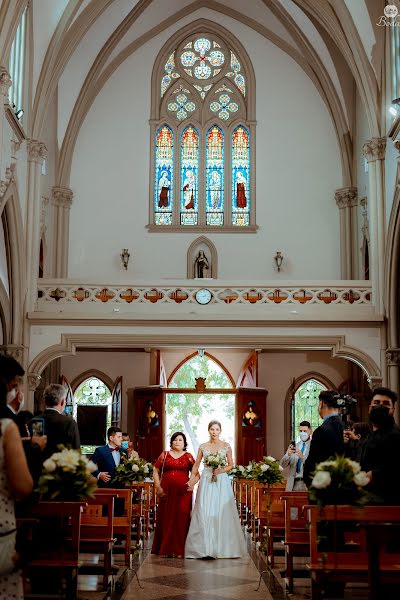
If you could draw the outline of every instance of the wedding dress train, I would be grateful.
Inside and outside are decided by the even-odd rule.
[[[185,558],[201,558],[205,557],[222,558],[238,558],[246,555],[247,551],[230,480],[226,473],[218,474],[216,483],[211,481],[212,469],[205,467],[201,477],[185,547]],[[229,449],[228,443],[220,452],[226,455]],[[203,457],[211,453],[202,447]]]

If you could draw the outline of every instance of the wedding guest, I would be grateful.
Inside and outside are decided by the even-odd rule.
[[[360,463],[364,452],[364,446],[371,430],[369,424],[365,422],[357,422],[349,429],[345,430],[344,434],[345,434],[344,440],[345,444],[345,456]]]
[[[170,450],[162,453],[154,465],[153,477],[157,494],[159,498],[159,504],[155,531],[152,549],[152,554],[183,558],[186,537],[189,527],[192,504],[192,493],[196,480],[193,480],[189,489],[188,484],[188,478],[195,461],[192,455],[187,452],[187,442],[185,434],[181,432],[175,432],[170,438]]]
[[[8,411],[6,401],[7,389],[3,380],[0,384],[0,534],[3,542],[10,542],[11,552],[5,556],[3,554],[6,550],[2,547],[2,567],[7,559],[10,573],[0,576],[0,598],[23,600],[24,596],[21,573],[13,569],[17,558],[15,551],[15,530],[16,526],[14,500],[26,497],[33,491],[33,481],[29,471],[20,436],[16,424],[8,416]]]
[[[138,453],[134,450],[133,446],[133,442],[130,439],[130,434],[126,432],[122,432],[122,439],[121,448],[127,451],[128,457],[131,458],[139,458],[139,457]]]
[[[228,475],[233,466],[232,450],[229,444],[220,440],[221,424],[217,421],[210,421],[208,428],[210,440],[200,445],[197,456],[188,485],[192,487],[201,462],[204,461],[205,467],[202,473],[198,492],[185,547],[185,558],[239,558],[245,556],[247,552],[246,546],[240,523],[235,499]],[[208,455],[215,455],[221,466],[217,468],[207,466]]]
[[[300,441],[296,443],[294,447],[290,444],[285,454],[280,461],[281,466],[285,469],[287,469],[287,478],[286,491],[307,491],[307,488],[303,480],[303,471],[304,463],[308,456],[310,448],[312,431],[310,421],[301,421],[299,425],[299,437]]]
[[[45,432],[47,436],[47,445],[43,454],[43,460],[47,459],[54,453],[58,451],[58,445],[71,446],[72,449],[80,449],[80,437],[78,427],[76,421],[70,416],[63,414],[65,410],[66,404],[67,391],[64,386],[57,384],[49,384],[43,392],[43,396],[46,407],[45,411],[40,415],[44,420],[45,428]]]

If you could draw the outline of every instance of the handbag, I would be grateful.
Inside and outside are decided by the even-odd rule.
[[[16,568],[16,564],[13,559],[15,555],[16,534],[17,530],[15,528],[11,530],[0,534],[0,577],[12,573]]]

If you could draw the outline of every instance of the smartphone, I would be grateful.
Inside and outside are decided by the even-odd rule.
[[[290,443],[290,447],[294,450],[296,450],[296,444],[295,440],[292,440]]]
[[[35,417],[30,420],[30,421],[28,425],[32,436],[43,436],[45,433],[45,423],[44,418],[39,417]]]

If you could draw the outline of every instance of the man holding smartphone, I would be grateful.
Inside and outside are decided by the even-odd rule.
[[[297,443],[293,440],[289,446],[285,454],[280,461],[281,466],[285,469],[287,469],[287,478],[286,491],[306,491],[307,488],[303,480],[303,473],[304,463],[309,453],[312,432],[310,422],[306,421],[302,421],[299,425],[299,440]]]

